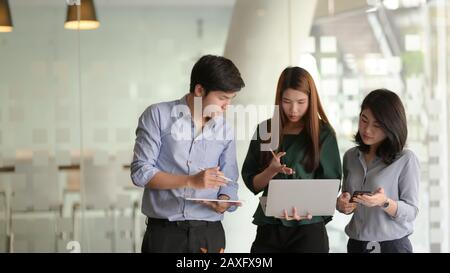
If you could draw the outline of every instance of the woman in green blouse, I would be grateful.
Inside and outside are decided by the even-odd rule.
[[[340,179],[342,174],[340,157],[334,131],[329,122],[321,105],[315,84],[310,74],[305,70],[299,67],[288,67],[282,73],[279,79],[276,94],[275,105],[277,106],[274,118],[259,124],[254,137],[251,142],[242,170],[242,176],[246,185],[255,195],[263,191],[263,196],[267,195],[268,184],[271,179]],[[328,238],[325,225],[330,220],[332,216],[298,216],[296,208],[292,208],[291,217],[285,209],[284,217],[278,218],[265,216],[262,209],[259,205],[254,215],[253,223],[258,226],[256,237],[251,249],[251,253],[284,252],[329,252]],[[266,127],[270,138],[266,142],[263,133]],[[278,143],[272,149],[265,149],[270,143]]]

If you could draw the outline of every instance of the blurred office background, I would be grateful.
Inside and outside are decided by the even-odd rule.
[[[409,125],[408,147],[418,155],[422,168],[420,191],[420,209],[415,231],[411,238],[415,252],[449,252],[450,231],[449,224],[449,105],[450,2],[446,0],[124,0],[107,0],[81,1],[81,7],[73,13],[67,11],[77,0],[0,0],[0,252],[139,252],[145,228],[144,217],[140,211],[142,190],[131,183],[129,173],[137,119],[148,105],[162,101],[178,99],[188,92],[190,71],[195,61],[204,54],[224,55],[232,59],[241,70],[247,86],[237,97],[235,104],[273,104],[277,79],[283,68],[289,65],[303,66],[314,75],[326,111],[337,133],[341,155],[353,145],[352,136],[356,132],[360,103],[368,91],[382,87],[389,88],[400,95],[406,107]],[[248,252],[255,235],[255,226],[250,223],[258,202],[240,180],[240,198],[246,201],[245,206],[226,216],[224,222],[227,238],[227,252]],[[350,218],[336,212],[334,220],[328,224],[331,252],[345,252],[347,239],[343,230]],[[95,9],[96,17],[90,16],[92,30],[69,30],[71,18],[83,20],[84,14],[76,15],[84,8]],[[240,167],[247,151],[249,141],[238,141],[238,159]],[[239,129],[253,132],[256,122]]]

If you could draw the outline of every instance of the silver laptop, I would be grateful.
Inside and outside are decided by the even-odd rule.
[[[260,197],[260,203],[266,216],[282,217],[284,209],[288,210],[288,215],[292,217],[292,207],[296,207],[300,216],[304,216],[308,213],[312,214],[312,216],[329,216],[334,214],[336,203],[336,199],[338,195],[340,180],[336,179],[296,179],[282,180],[274,179],[269,182],[269,188],[267,197]]]

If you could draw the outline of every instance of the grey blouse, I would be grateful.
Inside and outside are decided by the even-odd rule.
[[[404,149],[390,165],[386,165],[381,158],[377,157],[367,166],[362,152],[356,147],[347,151],[344,156],[343,163],[343,173],[344,177],[342,191],[352,193],[357,190],[376,191],[379,187],[383,187],[387,197],[397,202],[398,208],[395,217],[392,217],[388,214],[380,207],[367,207],[360,204],[356,209],[351,220],[344,230],[350,238],[362,241],[382,241],[398,239],[411,234],[414,228],[413,224],[418,212],[418,192],[420,177],[420,168],[418,159],[412,151]]]

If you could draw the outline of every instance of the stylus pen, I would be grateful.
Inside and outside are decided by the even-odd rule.
[[[224,176],[216,176],[223,179],[229,182],[230,182],[234,181]],[[204,171],[207,169],[203,168],[200,168],[200,170]]]

